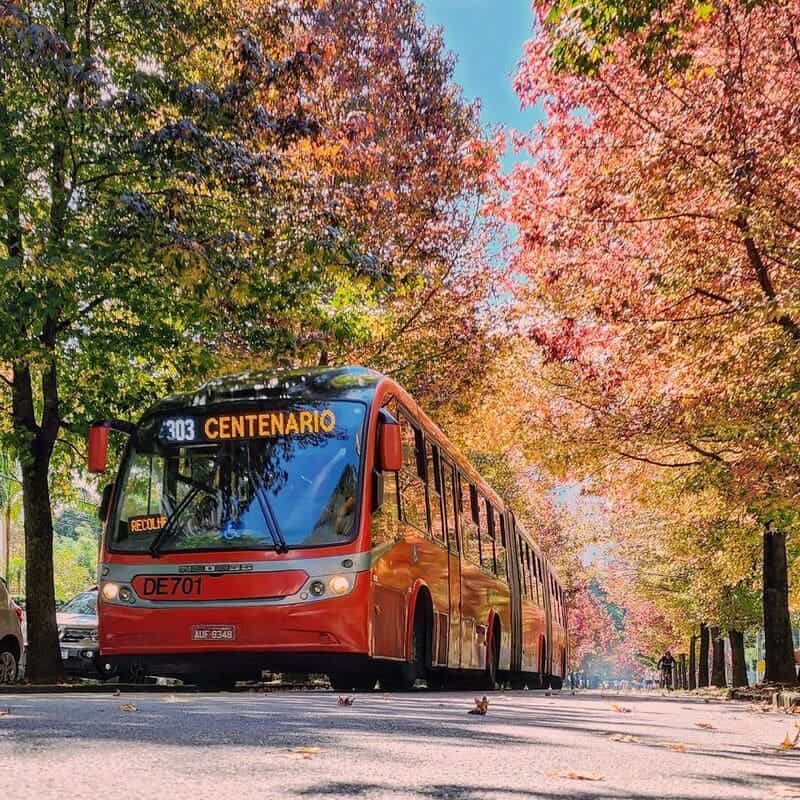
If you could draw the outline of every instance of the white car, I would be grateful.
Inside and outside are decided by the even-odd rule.
[[[7,585],[4,579],[0,577],[0,684],[8,684],[13,683],[17,680],[19,665],[23,651],[23,637],[21,625],[22,619],[22,610],[11,600]]]
[[[77,595],[59,609],[57,619],[62,661],[66,674],[89,677],[98,677],[96,663],[98,644],[97,590],[93,588]]]

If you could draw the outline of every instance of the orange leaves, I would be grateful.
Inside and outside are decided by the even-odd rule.
[[[569,770],[563,770],[559,771],[553,771],[545,773],[548,777],[561,778],[579,781],[590,781],[595,782],[605,780],[605,776],[601,773],[589,772],[580,772]]]
[[[611,704],[612,710],[618,713],[631,713],[632,709],[616,704]]]
[[[785,751],[795,749],[800,741],[800,725],[797,725],[797,732],[793,738],[787,731],[787,733],[784,739],[778,746],[778,750]]]
[[[475,707],[468,711],[467,713],[473,715],[478,715],[485,716],[488,712],[489,702],[486,696],[481,697],[483,698],[474,698]]]

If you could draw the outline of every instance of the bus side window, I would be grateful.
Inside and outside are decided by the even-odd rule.
[[[505,517],[503,513],[498,513],[497,518],[499,520],[500,536],[495,542],[496,547],[498,571],[498,575],[506,582],[508,578],[507,557],[506,549],[507,547],[506,521]]]
[[[478,515],[478,525],[480,552],[480,560],[481,566],[488,570],[493,571],[493,564],[494,564],[492,543],[487,514],[487,500],[481,495],[476,493],[475,497]]]
[[[538,574],[537,583],[539,591],[540,600],[540,604],[543,609],[545,606],[545,596],[544,577],[543,566],[541,558],[537,554],[536,558],[538,566]]]
[[[525,554],[525,546],[522,538],[518,536],[517,541],[519,557],[519,572],[521,580],[522,588],[521,594],[523,597],[528,595],[528,583],[527,568]]]
[[[531,571],[531,551],[530,546],[526,543],[525,547],[526,553],[526,566],[528,578],[529,597],[533,601],[535,601],[534,577]]]
[[[458,546],[456,530],[456,517],[454,497],[455,485],[452,465],[446,461],[442,460],[441,465],[445,512],[445,520],[447,541],[450,551],[454,553],[458,553]]]
[[[487,548],[488,564],[489,568],[495,575],[499,575],[497,552],[497,526],[496,515],[493,507],[487,499],[485,503],[487,526]]]
[[[398,475],[400,502],[400,513],[402,521],[424,532],[428,530],[425,485],[420,476],[419,463],[417,445],[418,432],[404,413],[400,413],[399,418],[401,430],[403,457],[403,465]]]
[[[477,519],[476,496],[475,489],[463,475],[460,475],[462,510],[461,522],[462,538],[462,551],[468,560],[477,565],[480,565],[480,556]]]
[[[441,477],[438,447],[427,440],[424,445],[427,462],[426,472],[427,476],[428,500],[431,524],[431,533],[435,541],[445,543],[445,531],[442,518],[441,503]]]

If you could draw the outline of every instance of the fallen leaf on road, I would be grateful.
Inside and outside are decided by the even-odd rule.
[[[610,741],[629,743],[639,743],[642,741],[640,739],[634,736],[630,735],[619,734],[615,734],[610,737]]]
[[[703,722],[697,722],[699,723],[695,723],[695,726],[699,728],[710,730],[714,731],[717,730],[712,724]]]
[[[474,699],[475,704],[475,708],[468,711],[468,714],[481,715],[486,715],[488,711],[489,702],[486,696],[483,696],[481,699],[477,698]]]
[[[347,697],[339,696],[338,699],[337,704],[341,706],[353,706],[355,697]]]
[[[800,787],[797,787],[785,785],[776,785],[771,788],[771,794],[777,797],[786,798],[800,798]]]
[[[605,780],[605,776],[599,773],[584,773],[572,771],[556,771],[545,773],[549,777],[554,777],[585,781],[601,781]]]
[[[298,754],[301,754],[305,757],[310,757],[321,752],[321,749],[318,747],[310,747],[299,747],[291,748],[290,752]]]
[[[791,750],[797,745],[800,740],[800,728],[799,726],[797,735],[792,739],[788,731],[785,738],[778,747],[779,750]]]
[[[11,710],[9,707],[8,709],[0,710],[0,717],[3,717],[11,715]]]
[[[138,710],[136,705],[132,704],[124,704],[119,707],[121,711],[126,712],[135,712]]]
[[[621,713],[631,713],[631,709],[617,704],[611,704],[611,708],[616,712]]]

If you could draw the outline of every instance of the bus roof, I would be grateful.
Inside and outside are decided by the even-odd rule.
[[[380,373],[358,366],[345,366],[333,368],[315,368],[254,370],[218,377],[210,380],[192,392],[172,395],[158,402],[147,411],[145,416],[181,409],[203,407],[223,403],[253,400],[279,400],[284,399],[300,402],[337,399],[370,402],[378,384],[384,378]]]

